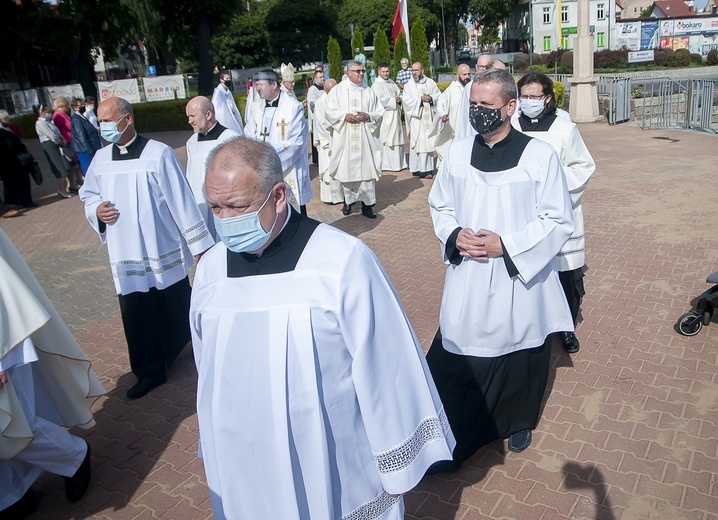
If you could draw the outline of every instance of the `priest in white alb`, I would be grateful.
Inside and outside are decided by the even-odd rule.
[[[425,77],[423,65],[419,62],[412,64],[412,78],[404,86],[402,101],[406,120],[407,132],[409,139],[409,168],[413,175],[423,178],[432,178],[435,166],[434,157],[435,146],[434,139],[430,135],[433,129],[436,106],[441,93],[433,79]]]
[[[560,161],[552,146],[512,129],[510,119],[516,108],[516,82],[506,70],[492,69],[478,75],[472,83],[470,121],[478,136],[453,140],[429,195],[430,212],[447,269],[440,313],[440,327],[426,357],[457,441],[452,462],[441,463],[432,469],[455,470],[481,446],[499,439],[508,439],[508,450],[519,453],[531,445],[532,431],[538,424],[551,363],[551,334],[573,328],[570,311],[563,295],[555,258],[573,231],[571,202]]]
[[[126,393],[131,400],[141,397],[167,380],[166,372],[190,338],[188,317],[190,288],[187,270],[200,255],[214,244],[181,166],[171,147],[136,134],[131,104],[122,98],[110,98],[99,105],[98,114],[102,137],[111,144],[98,151],[94,156],[79,194],[85,205],[85,215],[90,225],[97,233],[102,243],[106,243],[127,342],[131,369],[139,380]]]
[[[329,174],[330,150],[333,130],[326,118],[325,108],[328,97],[327,95],[321,95],[314,104],[314,144],[318,152],[318,177],[320,189],[320,200],[325,203],[330,204],[338,204],[344,202],[343,188],[340,182],[331,176]],[[324,84],[324,92],[328,94],[337,84],[336,80],[329,78]]]
[[[461,110],[464,109],[468,112],[468,108],[463,102],[464,88],[471,80],[471,71],[469,66],[465,64],[460,64],[457,68],[457,79],[452,82],[441,95],[437,105],[435,123],[433,134],[435,138],[435,148],[437,156],[437,169],[439,168],[442,160],[448,150],[450,144],[457,135],[458,124],[462,121],[461,114]]]
[[[407,168],[406,154],[404,148],[404,133],[401,121],[401,92],[395,82],[389,77],[390,73],[389,64],[384,62],[378,65],[378,76],[372,86],[372,90],[376,93],[385,111],[380,130],[380,141],[382,145],[382,171],[400,171]]]
[[[252,123],[247,125],[246,137],[271,144],[281,159],[286,182],[290,188],[290,203],[299,211],[306,215],[306,205],[312,196],[308,159],[308,129],[302,105],[296,99],[280,89],[277,75],[272,69],[265,69],[254,74],[253,78],[254,88],[262,101],[252,111]]]
[[[241,115],[235,101],[230,88],[231,80],[228,72],[222,72],[220,75],[220,81],[214,91],[212,98],[212,102],[215,109],[215,117],[222,125],[240,134],[243,134],[243,125]]]
[[[325,109],[326,117],[333,130],[329,175],[341,182],[344,194],[343,215],[350,215],[353,202],[362,201],[362,215],[368,218],[377,218],[372,206],[376,203],[376,182],[380,177],[382,168],[381,157],[382,153],[379,135],[384,109],[377,96],[363,81],[366,70],[360,61],[349,61],[348,66],[348,78],[333,88],[328,97]]]
[[[211,212],[207,205],[204,184],[206,158],[213,149],[222,142],[241,136],[234,131],[226,128],[216,121],[214,108],[209,99],[204,96],[197,96],[189,101],[186,107],[186,113],[188,121],[194,132],[186,143],[187,159],[187,177],[195,199],[204,219],[208,229],[216,241],[216,236]]]
[[[315,69],[314,75],[311,84],[307,90],[306,97],[306,102],[308,127],[311,142],[314,143],[314,118],[315,104],[318,99],[326,95],[325,84],[325,78],[323,66],[319,65]],[[312,162],[316,165],[318,162],[318,150],[312,143]]]
[[[405,512],[402,495],[415,487],[433,463],[450,457],[454,441],[419,345],[393,287],[376,256],[363,242],[337,229],[301,215],[289,205],[280,161],[269,145],[251,140],[234,140],[220,146],[209,159],[206,188],[221,240],[199,263],[195,278],[190,315],[198,377],[197,400],[200,446],[215,519],[363,519],[400,520]]]

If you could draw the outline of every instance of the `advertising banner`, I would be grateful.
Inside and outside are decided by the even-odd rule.
[[[183,99],[187,98],[185,89],[184,78],[182,75],[174,75],[170,76],[161,76],[152,78],[148,77],[143,79],[146,102],[179,99]]]
[[[656,21],[642,21],[640,31],[641,36],[640,43],[640,47],[642,50],[649,49],[654,49],[658,47],[659,43],[659,23],[657,19]]]
[[[105,82],[98,82],[98,91],[101,102],[111,97],[120,97],[125,99],[131,103],[137,103],[141,102],[139,92],[137,79],[131,79],[117,80]]]
[[[631,63],[645,62],[649,62],[654,60],[654,50],[645,50],[643,51],[636,51],[628,53],[628,62]]]
[[[679,37],[660,38],[660,49],[671,49],[675,50],[684,49],[689,49],[690,45],[690,38],[687,36],[683,36]]]
[[[628,22],[626,23],[616,23],[616,40],[619,48],[626,48],[632,51],[636,51],[640,50],[641,41],[640,26],[640,22]]]
[[[676,20],[673,31],[673,36],[681,35],[714,33],[718,33],[718,18],[713,17],[709,18],[687,19],[680,20]]]

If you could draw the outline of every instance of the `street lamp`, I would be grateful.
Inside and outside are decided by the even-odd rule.
[[[445,29],[444,12],[444,4],[443,0],[441,0],[442,21],[443,43],[445,59],[444,61],[444,65],[447,66],[449,62],[448,55],[448,51],[446,41]]]

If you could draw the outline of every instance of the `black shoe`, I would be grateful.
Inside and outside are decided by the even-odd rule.
[[[567,353],[577,353],[580,349],[580,344],[578,340],[573,332],[561,332],[560,336],[562,340],[564,348]]]
[[[70,502],[77,502],[83,497],[91,481],[91,452],[90,445],[85,441],[87,448],[86,455],[81,464],[73,476],[69,477],[64,477],[65,483],[65,493],[66,499]]]
[[[373,211],[372,206],[366,205],[366,204],[362,202],[362,215],[370,219],[374,219],[378,217],[377,216],[375,212]]]
[[[0,518],[6,519],[21,520],[28,517],[37,511],[39,503],[31,486],[20,499],[16,502],[0,512]]]
[[[166,381],[166,375],[151,377],[143,376],[139,378],[137,383],[128,390],[126,394],[129,399],[136,399],[144,396],[152,389],[165,383]]]
[[[511,434],[508,441],[508,449],[513,452],[517,453],[521,452],[530,446],[532,438],[532,432],[529,428],[515,433]]]
[[[425,476],[433,475],[439,473],[452,473],[458,471],[460,468],[461,464],[456,462],[452,460],[445,460],[433,463],[426,471]]]
[[[346,216],[350,215],[351,211],[351,204],[348,204],[344,203],[344,205],[342,209],[342,214]]]

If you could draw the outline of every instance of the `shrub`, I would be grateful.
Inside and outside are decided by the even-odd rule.
[[[424,22],[420,17],[417,17],[412,26],[410,32],[410,36],[412,45],[411,60],[412,63],[418,62],[422,63],[425,75],[430,76],[431,64],[429,61],[429,51]]]
[[[440,91],[443,92],[446,90],[451,83],[449,82],[436,82],[437,86]]]
[[[712,49],[708,52],[706,61],[707,65],[714,65],[718,64],[718,49]]]
[[[686,49],[679,49],[674,52],[673,56],[669,57],[666,64],[670,67],[688,67],[691,61],[690,52]]]
[[[655,65],[660,67],[664,67],[668,66],[668,62],[675,52],[671,49],[658,49],[660,50],[655,50],[654,55],[654,61]]]
[[[695,53],[691,53],[690,56],[691,62],[692,64],[702,66],[703,64],[703,59],[701,55],[702,54]]]
[[[15,123],[21,128],[23,137],[28,138],[37,138],[37,134],[35,130],[35,123],[37,119],[33,113],[16,116],[11,118],[11,122]]]
[[[616,50],[610,50],[606,49],[594,53],[594,69],[623,69],[628,67],[628,52],[626,49]]]
[[[391,57],[389,43],[386,33],[380,28],[376,33],[374,41],[374,47],[373,60],[376,66],[382,62],[390,63]],[[397,71],[393,71],[395,75]]]
[[[553,87],[554,95],[556,102],[556,106],[559,108],[563,108],[564,103],[565,99],[565,95],[566,91],[564,83],[559,81],[553,81]]]
[[[403,32],[400,32],[398,35],[394,44],[394,60],[392,63],[392,69],[394,76],[401,70],[401,58],[409,58],[406,38]]]
[[[332,78],[339,82],[343,76],[342,57],[340,47],[338,41],[331,36],[330,35],[328,43],[328,48],[329,78]]]

